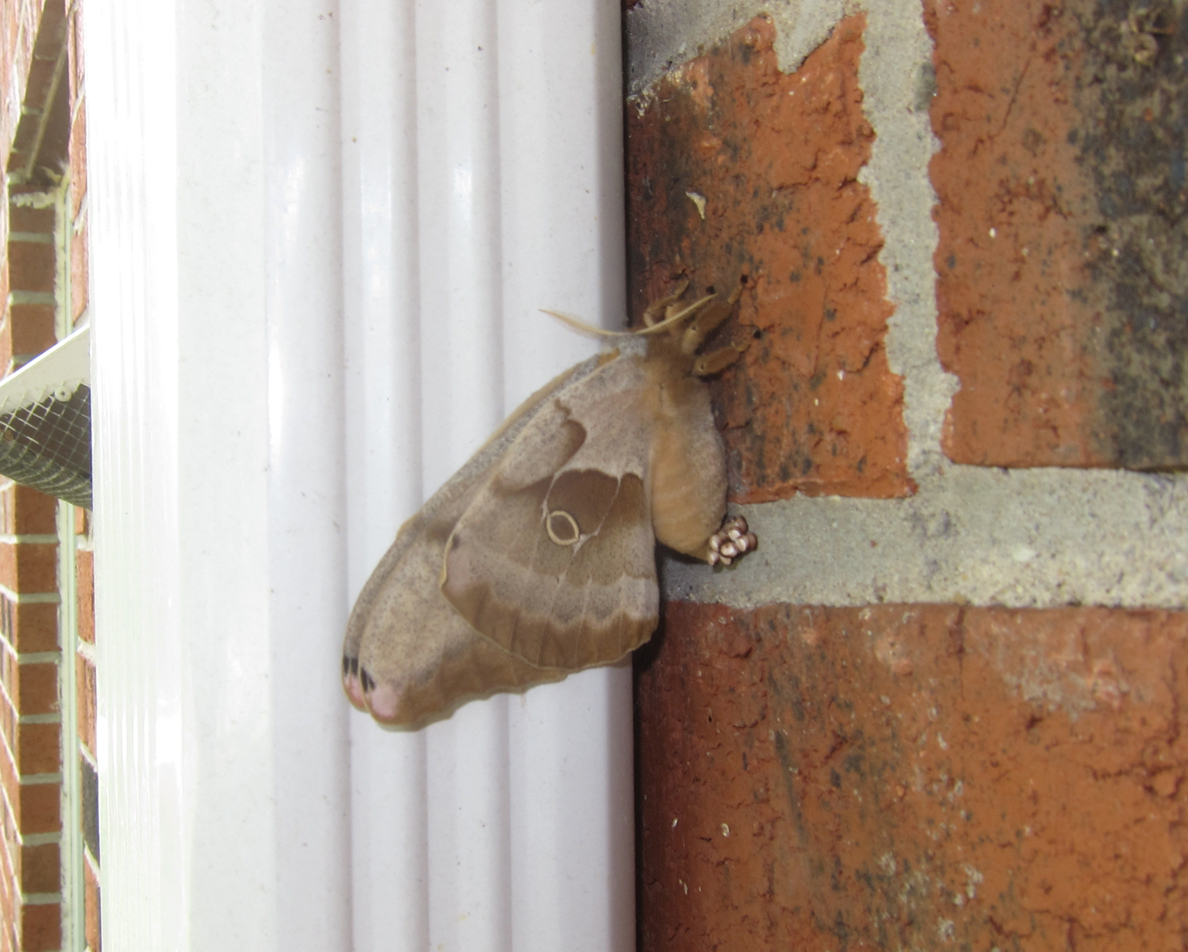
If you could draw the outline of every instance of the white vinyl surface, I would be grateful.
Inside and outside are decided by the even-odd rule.
[[[103,928],[108,949],[383,950],[627,950],[635,945],[630,670],[623,665],[468,706],[419,734],[389,734],[349,708],[339,686],[339,650],[348,607],[398,527],[524,397],[593,347],[537,310],[550,307],[614,327],[624,313],[619,5],[590,0],[464,0],[451,4],[374,0],[174,3],[170,0],[89,0],[83,5],[89,139]]]

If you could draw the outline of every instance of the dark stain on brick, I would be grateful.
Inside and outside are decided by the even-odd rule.
[[[995,6],[993,16],[975,2],[926,0],[926,19],[936,41],[937,95],[931,105],[933,126],[943,146],[930,167],[940,201],[934,214],[941,231],[937,254],[938,348],[943,364],[962,379],[946,421],[945,450],[955,462],[1003,466],[1118,466],[1139,469],[1180,469],[1188,462],[1188,138],[1188,19],[1173,0],[1068,0],[1058,3],[1018,0]]]
[[[1086,61],[1076,100],[1083,117],[1080,158],[1095,184],[1102,224],[1090,246],[1089,275],[1103,298],[1105,323],[1100,358],[1110,381],[1101,391],[1099,403],[1113,439],[1112,455],[1117,464],[1137,469],[1182,468],[1188,461],[1188,192],[1185,188],[1185,157],[1188,153],[1188,21],[1171,2],[1140,3],[1100,0],[1077,8],[1086,37]]]
[[[85,757],[79,757],[81,788],[81,817],[84,843],[96,861],[100,862],[99,807],[98,778],[94,769]]]

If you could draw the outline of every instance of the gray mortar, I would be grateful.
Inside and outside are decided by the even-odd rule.
[[[843,13],[842,0],[711,0],[646,0],[627,13],[627,55],[628,99],[637,101],[644,97],[649,86],[667,71],[696,57],[761,13],[769,14],[777,28],[776,52],[780,69],[786,73],[796,71],[806,56],[826,38]]]
[[[889,320],[886,347],[890,369],[903,378],[905,393],[904,421],[908,432],[908,470],[919,483],[939,474],[946,464],[940,446],[945,413],[959,385],[956,377],[942,370],[936,351],[937,317],[933,257],[939,236],[930,212],[937,200],[928,175],[928,162],[940,146],[932,133],[928,111],[934,86],[931,64],[932,45],[923,24],[918,3],[884,2],[867,4],[866,48],[859,67],[864,111],[876,134],[869,163],[860,171],[859,180],[871,190],[885,243],[879,257],[886,270],[889,297],[896,309]]]
[[[636,103],[646,101],[649,86],[659,77],[716,44],[761,11],[775,21],[780,69],[793,72],[848,9],[863,9],[867,14],[866,49],[860,68],[865,112],[876,134],[871,160],[860,176],[876,202],[885,244],[881,254],[895,313],[889,321],[886,345],[890,367],[904,379],[909,469],[920,490],[906,501],[807,497],[739,508],[760,537],[760,549],[725,571],[665,558],[662,568],[666,596],[749,608],[774,602],[843,606],[888,602],[1052,607],[1075,604],[1178,608],[1188,605],[1188,482],[1186,478],[1121,471],[1042,468],[1012,471],[953,465],[944,458],[940,441],[945,412],[959,383],[941,367],[936,352],[935,277],[932,258],[937,241],[928,163],[937,146],[927,117],[932,88],[931,44],[921,20],[919,0],[885,0],[854,5],[834,0],[738,0],[646,0],[628,13],[628,89]]]
[[[787,501],[739,508],[760,537],[760,548],[726,571],[668,560],[663,564],[667,597],[723,603],[746,609],[774,602],[825,605],[860,605],[876,603],[955,603],[1032,607],[1090,604],[1175,608],[1183,606],[1188,585],[1188,555],[1182,543],[1188,530],[1188,485],[1181,479],[1103,470],[1006,470],[954,466],[914,497],[901,501],[800,497]]]

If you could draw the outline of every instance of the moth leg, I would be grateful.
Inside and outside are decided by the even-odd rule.
[[[652,327],[663,319],[670,316],[667,312],[670,306],[679,301],[689,286],[689,279],[684,279],[677,286],[676,290],[668,295],[653,302],[646,308],[643,314],[643,321],[646,327]]]
[[[711,376],[730,366],[736,362],[749,345],[749,342],[730,344],[698,357],[694,363],[692,370],[693,374],[700,377]]]
[[[720,530],[712,535],[707,542],[709,554],[706,560],[711,566],[717,564],[729,565],[736,558],[757,547],[757,539],[754,533],[750,531],[746,519],[740,515],[726,518]]]
[[[715,298],[712,303],[693,319],[684,331],[681,342],[682,353],[692,354],[700,347],[714,330],[727,320],[739,299],[743,285],[741,280],[730,296],[724,300]]]

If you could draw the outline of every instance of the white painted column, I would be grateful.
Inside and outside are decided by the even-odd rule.
[[[347,707],[337,682],[341,637],[350,602],[402,521],[478,446],[507,410],[592,347],[536,310],[548,306],[614,325],[622,321],[624,292],[618,7],[590,0],[445,4],[370,1],[177,4],[155,0],[89,0],[84,7],[89,119],[96,468],[96,548],[104,942],[113,949],[269,949],[626,950],[634,945],[630,677],[624,666],[478,704],[419,734],[388,734]]]
[[[336,669],[345,600],[340,138],[338,115],[338,36],[333,4],[278,0],[252,6],[223,0],[196,5],[144,0],[93,0],[84,6],[88,85],[96,483],[95,519],[104,944],[111,949],[340,949],[349,947],[348,735]]]
[[[473,452],[511,409],[556,373],[590,353],[592,344],[538,312],[548,306],[619,327],[624,313],[620,38],[619,9],[587,0],[538,4],[476,0],[450,5],[359,0],[344,7],[344,151],[346,155],[351,593],[357,592],[404,519]],[[625,950],[635,945],[630,673],[627,667],[582,673],[562,683],[464,706],[450,719],[416,734],[385,734],[364,715],[352,716],[355,949]]]

